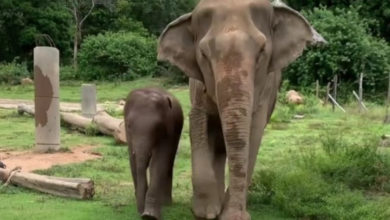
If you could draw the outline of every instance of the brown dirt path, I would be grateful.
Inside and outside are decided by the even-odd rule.
[[[48,169],[55,165],[62,165],[83,162],[89,160],[98,159],[102,156],[92,151],[97,147],[93,146],[81,146],[79,147],[72,148],[71,152],[63,152],[42,154],[29,151],[20,152],[14,151],[6,151],[0,152],[0,160],[6,165],[8,169],[12,169],[15,167],[20,166],[24,172],[28,172],[36,170]]]

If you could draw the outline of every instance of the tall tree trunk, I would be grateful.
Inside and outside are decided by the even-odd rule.
[[[79,40],[78,27],[76,27],[76,30],[74,34],[74,43],[73,60],[73,66],[75,71],[77,70],[78,66],[78,62],[77,58],[78,52],[78,44]]]

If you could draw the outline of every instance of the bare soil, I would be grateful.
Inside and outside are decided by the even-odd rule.
[[[38,170],[48,169],[55,165],[62,165],[76,163],[80,163],[89,160],[97,159],[102,158],[100,154],[93,152],[93,150],[97,147],[93,146],[81,146],[73,148],[70,152],[44,153],[45,154],[28,151],[19,152],[17,151],[6,151],[0,152],[0,160],[6,165],[8,169],[12,169],[18,166],[22,168],[22,171],[27,172]]]

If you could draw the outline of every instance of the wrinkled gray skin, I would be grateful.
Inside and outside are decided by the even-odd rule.
[[[274,109],[278,89],[281,82],[281,70],[301,54],[306,45],[325,41],[299,13],[279,2],[272,4],[266,0],[201,0],[191,14],[186,14],[169,24],[159,39],[158,56],[159,60],[166,60],[180,68],[190,79],[190,88],[192,107],[190,115],[190,131],[192,150],[193,211],[196,217],[210,219],[218,217],[222,220],[248,220],[251,216],[246,212],[247,188],[250,183],[264,129]],[[227,155],[228,160],[229,182],[228,188],[225,193],[224,172]]]
[[[133,177],[138,211],[145,219],[161,219],[161,206],[170,204],[172,201],[172,189],[173,167],[183,124],[183,115],[181,107],[178,101],[170,94],[163,90],[155,88],[133,90],[129,95],[126,102],[124,110],[124,118],[129,150],[131,172]],[[150,174],[149,186],[148,184],[147,171],[148,167]]]

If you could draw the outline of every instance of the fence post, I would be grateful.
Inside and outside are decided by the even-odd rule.
[[[93,84],[82,84],[82,90],[81,94],[82,98],[82,105],[81,103],[82,109],[82,115],[85,117],[89,118],[93,118],[95,115],[97,111],[97,109],[96,86]]]
[[[390,74],[389,72],[389,77],[388,92],[387,96],[386,109],[386,114],[384,123],[389,124],[390,122],[390,117],[389,113],[390,114],[389,110],[390,106]]]
[[[335,75],[333,81],[333,97],[334,101],[338,102],[337,101],[337,91],[338,81],[338,77],[339,76]],[[335,104],[336,103],[332,102],[333,103],[332,108],[334,112],[335,110]]]
[[[363,77],[364,77],[363,73],[360,74],[359,85],[359,102],[362,103],[363,103]],[[360,108],[359,111],[362,112],[364,111],[363,106],[364,105],[360,104]]]
[[[60,124],[59,101],[59,50],[53,47],[34,47],[34,73],[35,95],[35,125],[36,129],[35,136],[35,151],[40,152],[56,151],[60,149]]]
[[[319,80],[316,80],[316,96],[318,100],[319,98],[319,88],[320,90],[319,86],[320,88],[319,84]]]
[[[328,81],[326,89],[326,95],[324,105],[326,106],[327,105],[329,101],[330,89],[330,84]]]

